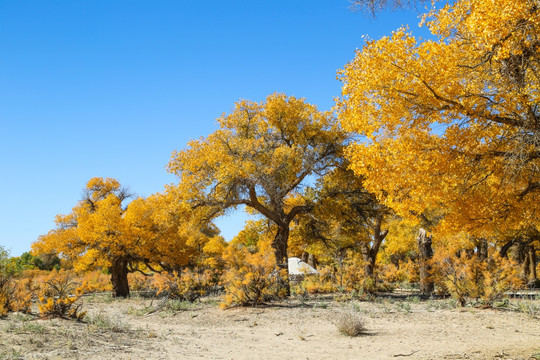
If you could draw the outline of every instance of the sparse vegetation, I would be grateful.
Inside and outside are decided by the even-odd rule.
[[[336,317],[335,324],[338,329],[340,333],[351,337],[355,337],[366,333],[367,329],[366,329],[364,321],[359,313],[351,310],[342,312]]]
[[[129,332],[131,328],[129,324],[125,322],[119,317],[112,318],[104,314],[97,314],[88,317],[87,322],[98,330],[103,331],[110,331],[116,333],[122,333]]]

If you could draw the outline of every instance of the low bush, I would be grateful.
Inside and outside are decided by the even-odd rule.
[[[340,333],[351,337],[355,337],[366,333],[366,328],[360,314],[351,310],[339,314],[336,318],[335,324],[338,329]]]

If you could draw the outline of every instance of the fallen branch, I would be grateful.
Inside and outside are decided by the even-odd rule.
[[[406,354],[398,354],[392,356],[394,357],[407,357],[412,355],[418,352],[420,350],[414,350],[410,353]]]

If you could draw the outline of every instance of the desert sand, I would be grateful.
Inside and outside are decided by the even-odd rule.
[[[60,319],[43,319],[21,314],[12,314],[6,319],[0,321],[0,359],[279,359],[520,359],[540,359],[540,300],[522,300],[521,311],[468,308],[456,308],[451,300],[433,300],[378,298],[371,302],[355,301],[336,301],[332,297],[304,298],[253,308],[218,309],[219,297],[192,304],[170,301],[164,306],[160,300],[135,297],[125,300],[116,300],[107,295],[84,297],[83,309],[88,312],[84,323]],[[363,320],[366,332],[356,338],[340,334],[335,323],[342,312]]]

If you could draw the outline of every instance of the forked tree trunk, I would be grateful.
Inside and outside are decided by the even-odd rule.
[[[364,263],[364,272],[365,280],[369,279],[371,288],[375,284],[374,267],[375,269],[376,258],[381,245],[388,233],[388,229],[381,232],[382,218],[378,217],[376,221],[374,229],[373,238],[373,242],[370,248],[369,243],[360,243],[360,249],[363,257]]]
[[[433,256],[432,244],[432,240],[431,236],[427,236],[426,230],[422,228],[419,231],[417,238],[417,244],[419,251],[419,266],[420,288],[421,293],[425,295],[429,295],[433,293],[434,289],[434,284],[430,274],[431,270],[430,260]]]
[[[111,276],[111,280],[113,288],[113,297],[122,297],[127,298],[130,294],[129,290],[128,277],[128,261],[122,258],[118,258],[113,260],[109,269]]]
[[[288,226],[278,226],[278,230],[276,235],[272,244],[274,251],[276,261],[277,269],[279,270],[278,279],[280,289],[285,290],[286,296],[290,295],[289,273],[288,270],[288,256],[287,252],[288,248],[289,228]]]

